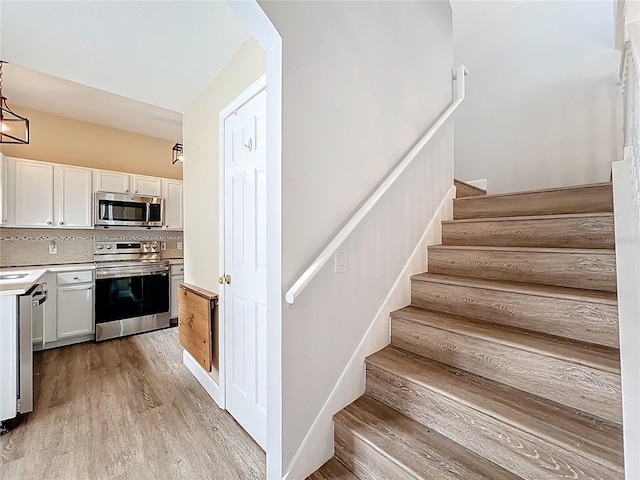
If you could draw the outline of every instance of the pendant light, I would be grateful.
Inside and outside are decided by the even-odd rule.
[[[7,62],[0,60],[0,144],[29,144],[29,120],[13,112],[8,106],[7,101],[2,92],[2,65]]]
[[[173,146],[172,151],[172,164],[175,165],[182,165],[184,160],[183,150],[183,146],[181,143],[177,143]]]

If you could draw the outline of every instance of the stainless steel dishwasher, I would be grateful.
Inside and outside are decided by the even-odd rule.
[[[11,408],[0,417],[0,433],[5,433],[10,425],[10,420],[19,414],[27,413],[33,411],[33,362],[32,325],[34,321],[42,321],[43,311],[43,305],[47,299],[46,283],[33,285],[25,294],[17,296],[17,306],[16,329],[10,329],[14,332],[9,351],[15,360],[8,359],[16,366],[15,375],[11,372],[8,385],[2,387],[14,400],[7,398],[5,404],[10,404]]]

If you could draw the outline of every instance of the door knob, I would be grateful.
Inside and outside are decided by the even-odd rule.
[[[225,283],[225,278],[226,277],[222,276],[218,278],[218,283],[221,284],[221,285]]]
[[[219,277],[218,282],[220,284],[231,284],[231,277],[230,275],[227,275]]]

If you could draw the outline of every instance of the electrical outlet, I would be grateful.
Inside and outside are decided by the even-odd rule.
[[[183,242],[178,241],[177,244],[177,248],[178,250],[182,250],[183,246]]]
[[[57,248],[57,244],[53,242],[52,241],[49,245],[49,254],[54,254],[54,255],[58,253]]]
[[[167,245],[166,242],[161,242],[160,245],[160,249],[161,251],[165,251],[167,249]]]

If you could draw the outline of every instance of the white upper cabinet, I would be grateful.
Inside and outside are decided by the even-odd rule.
[[[0,154],[0,226],[10,227],[57,228],[93,228],[93,208],[95,191],[136,196],[164,198],[164,218],[163,229],[183,230],[183,181],[177,180],[87,168],[9,157]]]
[[[82,228],[92,228],[92,170],[83,168],[56,165],[54,171],[54,187],[55,199],[54,204],[56,215],[56,227]]]
[[[0,152],[0,226],[5,226],[8,222],[8,205],[7,190],[8,188],[7,161],[4,155]]]
[[[165,200],[164,205],[164,219],[165,228],[176,230],[183,230],[183,182],[178,180],[174,180],[164,179],[164,196]]]
[[[54,168],[53,164],[42,162],[11,159],[8,164],[9,184],[13,183],[14,225],[26,227],[47,227],[53,225],[53,183]]]
[[[8,226],[23,227],[92,228],[92,170],[83,168],[11,158],[7,158],[7,167],[10,204],[8,210]]]
[[[131,174],[110,171],[94,170],[94,192],[103,192],[127,194],[130,193],[130,182]]]
[[[117,172],[101,170],[96,170],[94,173],[94,192],[102,192],[126,194],[141,196],[158,197],[162,197],[163,179],[161,178]]]
[[[163,182],[162,178],[144,176],[136,175],[132,175],[132,186],[134,195],[152,197],[162,197]]]

